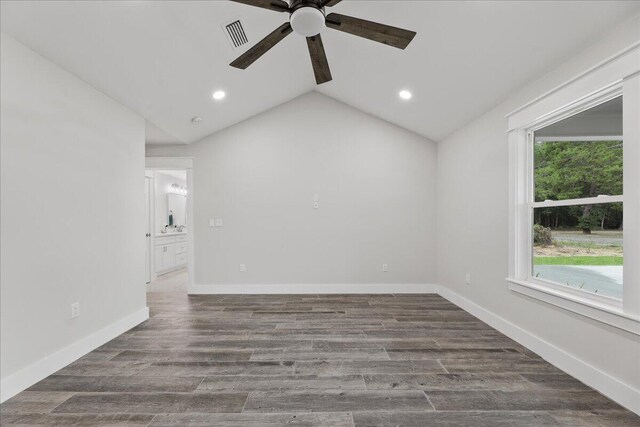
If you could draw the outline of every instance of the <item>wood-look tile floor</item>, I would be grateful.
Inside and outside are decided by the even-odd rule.
[[[559,370],[516,343],[437,295],[352,295],[187,296],[181,293],[152,293],[148,295],[152,318],[5,402],[0,408],[1,425],[41,425],[262,426],[288,425],[367,426],[374,425],[447,426],[633,426],[640,426],[640,418]]]

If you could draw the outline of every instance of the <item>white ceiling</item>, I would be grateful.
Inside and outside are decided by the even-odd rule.
[[[405,52],[327,28],[322,35],[334,80],[316,88],[304,38],[293,33],[244,72],[226,65],[243,52],[232,49],[223,32],[222,24],[240,18],[252,45],[286,20],[288,15],[225,1],[153,1],[2,2],[0,8],[2,30],[138,113],[148,121],[149,143],[191,142],[315,89],[322,93],[437,141],[502,100],[508,93],[561,62],[628,17],[640,11],[640,2],[590,1],[477,2],[353,1],[342,1],[333,11],[415,30],[418,34]],[[400,101],[396,93],[404,87],[414,92],[410,102]],[[222,102],[213,102],[211,92],[223,88],[228,94]],[[193,116],[203,117],[199,125],[190,123]]]

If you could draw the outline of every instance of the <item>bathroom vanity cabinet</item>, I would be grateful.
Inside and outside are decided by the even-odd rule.
[[[155,237],[155,273],[162,274],[186,265],[188,257],[188,245],[186,233],[175,233],[171,234],[157,234]]]

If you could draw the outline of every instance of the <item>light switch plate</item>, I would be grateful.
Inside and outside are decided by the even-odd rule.
[[[239,269],[240,272],[245,272],[246,270],[246,265],[244,264],[240,264]]]
[[[388,272],[388,264],[383,264],[382,267],[382,271],[384,272]]]
[[[318,194],[314,194],[314,202],[318,202],[319,200],[319,196]]]
[[[219,218],[217,219],[215,219],[215,227],[222,227],[223,225],[223,219]]]
[[[209,222],[209,226],[211,227],[215,227],[215,219],[210,219]]]

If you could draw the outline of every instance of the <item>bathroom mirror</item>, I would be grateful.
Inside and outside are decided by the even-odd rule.
[[[167,193],[167,205],[168,209],[167,216],[167,224],[177,227],[186,225],[186,196],[181,194]]]

